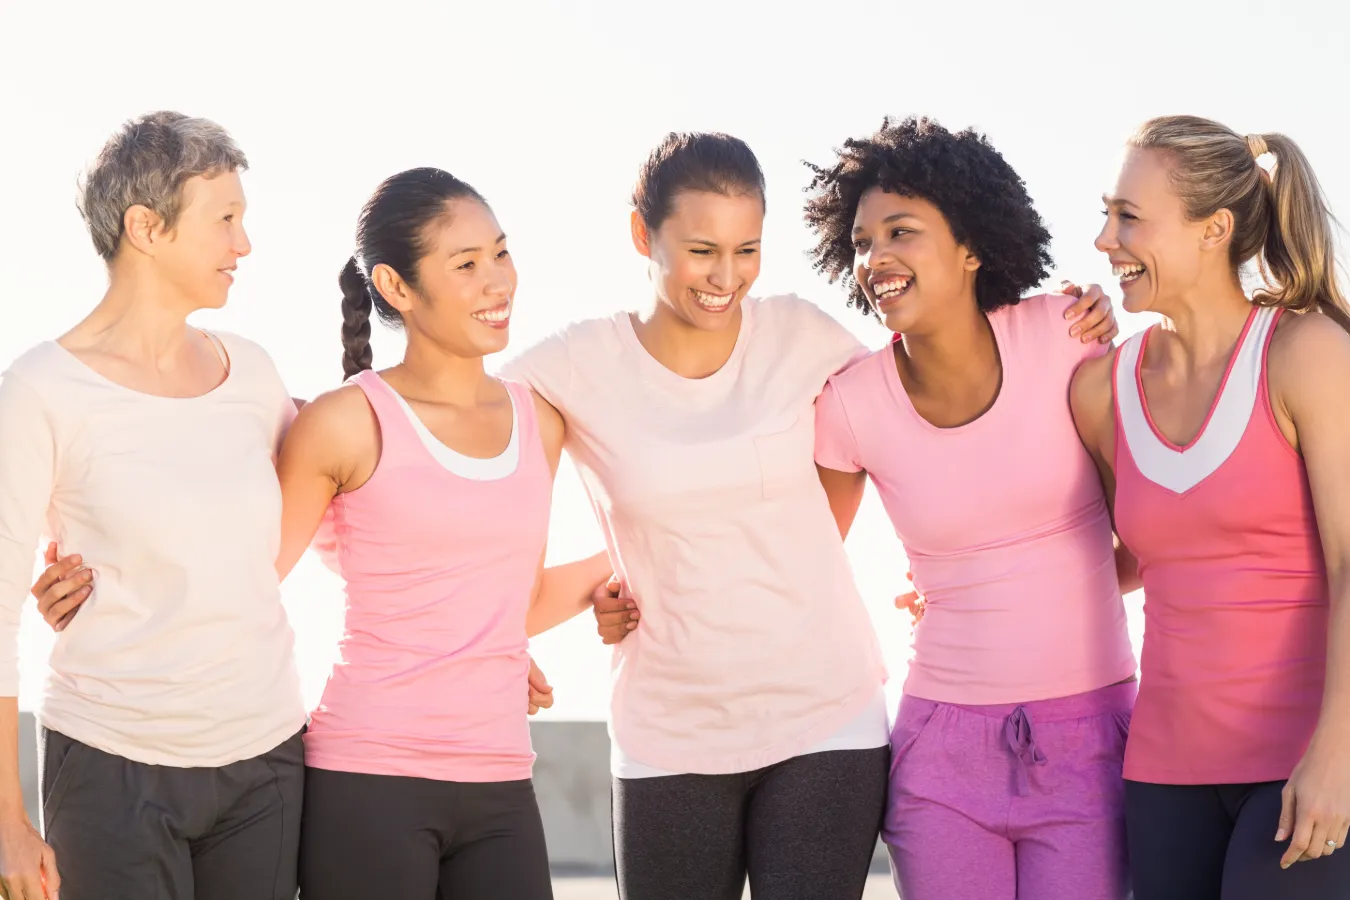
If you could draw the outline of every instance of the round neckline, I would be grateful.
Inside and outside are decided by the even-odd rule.
[[[462,453],[439,439],[421,419],[408,401],[376,372],[372,375],[390,393],[401,410],[405,414],[419,444],[431,461],[446,471],[459,477],[479,481],[495,481],[507,478],[514,474],[519,465],[519,444],[520,419],[517,400],[509,386],[501,382],[506,389],[512,412],[511,433],[506,446],[501,452],[491,457],[477,457]],[[489,477],[479,477],[480,473],[470,471],[476,469],[489,469],[503,464],[511,461],[511,469],[505,472],[495,473]],[[428,445],[427,441],[444,450],[456,466],[446,465]]]
[[[726,380],[734,378],[753,329],[755,301],[750,296],[742,299],[740,306],[741,316],[737,337],[731,353],[721,367],[703,378],[690,378],[673,371],[650,354],[637,335],[633,320],[633,312],[619,312],[616,323],[621,339],[640,357],[642,365],[653,377],[663,379],[670,384],[679,386],[686,390],[711,390]]]
[[[999,358],[1000,371],[1000,383],[995,397],[987,409],[973,420],[957,426],[943,427],[935,425],[919,413],[900,378],[895,355],[895,344],[901,338],[898,334],[886,348],[885,361],[887,372],[887,382],[897,402],[920,427],[933,434],[953,436],[971,432],[992,418],[1002,406],[1009,389],[1009,369],[1006,336],[1003,332],[1000,310],[996,310],[993,314],[985,314],[985,319],[989,322]]]
[[[104,385],[138,398],[155,401],[163,401],[171,403],[186,403],[207,399],[220,392],[233,380],[235,373],[234,362],[221,337],[203,329],[194,329],[209,341],[222,359],[226,369],[224,378],[209,390],[201,394],[183,397],[160,395],[138,390],[119,383],[99,372],[57,341],[53,340],[47,342],[84,372]]]

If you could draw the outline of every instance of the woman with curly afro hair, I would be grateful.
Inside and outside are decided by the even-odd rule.
[[[816,168],[805,216],[818,235],[815,267],[848,287],[850,305],[877,316],[896,336],[887,347],[832,378],[817,403],[816,459],[842,533],[851,525],[869,474],[906,549],[918,594],[914,653],[893,730],[890,800],[883,828],[898,888],[907,900],[1117,900],[1128,894],[1121,765],[1137,684],[1121,591],[1137,579],[1131,557],[1117,553],[1102,483],[1075,430],[1067,393],[1078,364],[1107,351],[1101,342],[1084,343],[1067,335],[1063,323],[1073,299],[1062,295],[1023,296],[1047,277],[1049,236],[1018,175],[982,135],[969,130],[954,134],[929,119],[907,119],[845,144],[832,165]]]

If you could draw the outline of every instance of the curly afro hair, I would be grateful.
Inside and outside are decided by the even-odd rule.
[[[814,172],[805,209],[806,220],[819,237],[812,254],[814,269],[825,274],[831,283],[841,279],[849,292],[849,304],[867,313],[873,312],[853,273],[855,255],[851,232],[860,197],[875,186],[892,193],[928,200],[942,212],[956,240],[975,254],[981,263],[975,279],[978,306],[987,312],[1020,302],[1022,295],[1046,279],[1052,260],[1047,248],[1051,239],[1026,190],[1024,182],[984,136],[970,129],[954,134],[929,118],[907,118],[896,125],[887,117],[879,130],[868,138],[847,140],[832,167],[808,166]]]

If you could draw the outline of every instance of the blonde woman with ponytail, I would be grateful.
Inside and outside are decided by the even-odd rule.
[[[1283,134],[1240,135],[1210,120],[1178,116],[1149,120],[1132,136],[1114,189],[1104,197],[1106,223],[1096,242],[1119,274],[1127,310],[1160,314],[1164,322],[1079,369],[1071,391],[1075,420],[1112,496],[1116,531],[1138,558],[1146,597],[1142,677],[1125,759],[1130,860],[1137,900],[1331,900],[1350,891],[1350,852],[1343,850],[1350,820],[1350,417],[1350,312],[1336,280],[1331,216],[1306,156]]]

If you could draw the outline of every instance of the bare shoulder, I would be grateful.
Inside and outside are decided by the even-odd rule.
[[[378,419],[360,387],[350,384],[322,394],[301,408],[287,438],[286,447],[290,448],[293,443],[328,456],[359,456],[365,450],[378,450]]]
[[[1113,382],[1115,350],[1104,355],[1088,358],[1079,365],[1073,374],[1070,385],[1070,403],[1076,418],[1082,415],[1097,417],[1109,416],[1112,410],[1113,398]]]
[[[1296,378],[1327,375],[1326,366],[1345,366],[1350,359],[1350,333],[1328,316],[1319,313],[1299,314],[1286,314],[1281,317],[1271,341],[1268,363],[1272,376],[1290,376]]]

